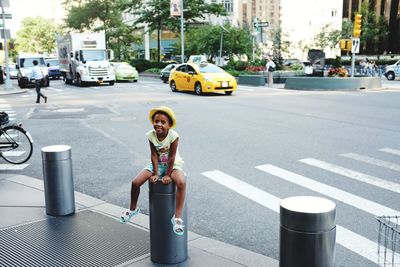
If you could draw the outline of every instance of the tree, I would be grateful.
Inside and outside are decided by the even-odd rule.
[[[274,31],[273,36],[273,60],[278,66],[278,67],[282,66],[283,62],[283,57],[282,55],[289,52],[288,48],[290,44],[291,43],[285,40],[284,40],[287,36],[288,35],[284,34],[281,27],[278,28],[278,29]]]
[[[89,1],[75,0],[68,0],[63,3],[67,11],[67,16],[65,20],[66,27],[80,31],[88,31],[88,30],[96,32],[100,31],[104,31],[106,36],[106,40],[108,47],[116,51],[116,57],[120,59],[128,57],[129,53],[128,49],[132,43],[136,43],[140,40],[139,36],[133,33],[134,29],[133,25],[129,25],[123,21],[123,12],[132,5],[140,1],[138,0],[93,0]]]
[[[39,16],[34,18],[29,17],[22,20],[21,25],[21,29],[17,32],[17,36],[15,42],[15,50],[19,52],[34,53],[54,53],[56,46],[56,37],[61,31],[58,25],[52,20],[47,20]]]
[[[340,37],[341,39],[342,31],[340,30],[332,30],[330,24],[326,24],[321,28],[321,32],[316,35],[315,40],[315,44],[320,48],[323,50],[326,48],[330,48],[332,50],[339,45]]]
[[[158,62],[160,59],[160,37],[162,29],[167,29],[177,33],[180,32],[180,17],[170,17],[170,0],[149,0],[144,3],[140,2],[132,5],[130,12],[138,17],[135,23],[137,25],[143,23],[147,24],[150,32],[156,30],[157,32]],[[183,13],[186,29],[188,24],[195,23],[199,23],[198,19],[204,19],[206,14],[226,15],[226,12],[222,5],[216,4],[207,4],[202,0],[193,0],[185,2]]]
[[[185,35],[185,54],[204,54],[208,55],[210,61],[219,55],[219,53],[221,42],[221,32],[223,35],[223,47],[222,55],[230,57],[233,55],[245,54],[250,55],[252,47],[252,38],[250,34],[247,30],[236,28],[226,24],[223,30],[222,26],[204,25],[190,28]],[[178,44],[176,47],[178,51],[180,51],[180,47]]]

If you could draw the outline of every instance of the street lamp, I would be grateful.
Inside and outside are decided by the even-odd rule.
[[[223,39],[223,32],[227,30],[222,26],[224,25],[220,25],[222,29],[221,32],[220,47],[219,60],[219,64],[217,65],[222,66],[223,64],[222,59],[222,55]]]

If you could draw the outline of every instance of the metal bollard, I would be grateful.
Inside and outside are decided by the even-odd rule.
[[[335,254],[336,230],[335,220],[336,212],[336,204],[330,200],[318,197],[306,196],[297,196],[288,198],[282,200],[280,206],[280,267],[333,267]]]
[[[75,206],[74,191],[71,156],[71,147],[66,145],[56,145],[52,146],[48,146],[41,149],[42,157],[43,174],[46,210],[46,214],[53,216],[60,216],[69,215],[75,213]]]
[[[187,226],[186,201],[183,211],[183,218],[185,226],[185,232],[181,237],[173,233],[171,219],[175,213],[175,207],[176,187],[174,182],[166,185],[159,181],[154,184],[149,182],[149,194],[150,239],[150,247],[151,261],[161,264],[175,264],[180,263],[186,260],[188,255],[187,248]]]

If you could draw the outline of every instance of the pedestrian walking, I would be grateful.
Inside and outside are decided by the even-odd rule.
[[[131,195],[130,208],[123,212],[120,219],[121,223],[126,223],[135,215],[139,213],[140,209],[137,205],[138,198],[140,193],[140,187],[148,180],[152,183],[162,182],[164,184],[175,183],[177,187],[175,214],[171,219],[172,229],[176,235],[184,235],[184,223],[182,219],[182,213],[185,200],[186,188],[185,176],[182,168],[183,162],[178,150],[179,134],[172,129],[176,127],[176,120],[175,115],[172,109],[166,106],[150,109],[149,117],[154,129],[146,133],[150,145],[151,157],[151,162],[142,170],[137,175],[132,181],[131,186]]]
[[[273,71],[275,71],[276,66],[274,62],[273,61],[270,56],[268,56],[266,66],[265,65],[266,70],[268,73],[268,87],[273,87]]]
[[[44,80],[44,76],[41,69],[38,65],[38,61],[37,60],[33,60],[33,62],[32,62],[34,66],[32,70],[31,76],[32,77],[30,78],[35,80],[35,85],[37,96],[37,98],[36,103],[40,103],[40,97],[44,98],[45,103],[47,103],[47,96],[46,96],[43,94],[41,92],[42,81]]]

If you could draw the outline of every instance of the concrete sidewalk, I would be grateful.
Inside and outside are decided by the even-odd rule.
[[[119,217],[123,208],[75,191],[76,214],[69,216],[54,217],[46,215],[43,184],[42,180],[21,175],[9,174],[0,174],[0,266],[20,266],[26,264],[34,266],[164,266],[150,261],[149,219],[147,215],[141,214],[135,216],[131,223],[125,225],[119,224]],[[237,247],[215,240],[201,236],[189,231],[188,236],[188,260],[175,266],[213,267],[258,266],[274,267],[279,265],[277,260]]]

